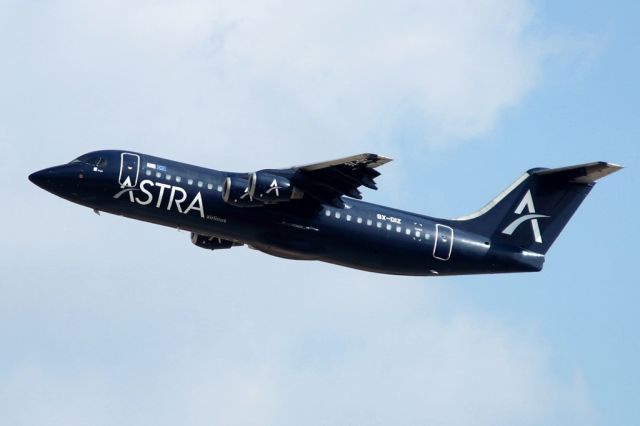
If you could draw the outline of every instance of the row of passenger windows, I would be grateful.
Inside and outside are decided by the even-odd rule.
[[[421,230],[407,227],[403,228],[402,226],[389,223],[384,223],[380,221],[375,221],[375,227],[382,229],[383,227],[388,231],[394,231],[398,233],[403,233],[409,236],[413,236],[416,238],[422,238],[429,239],[430,235]],[[333,211],[327,209],[325,212],[325,216],[329,217],[333,217],[336,219],[340,219],[343,217],[343,213],[339,211],[331,212]],[[361,217],[355,217],[355,218],[355,222],[359,224],[366,223],[367,226],[373,226],[374,222],[372,219],[364,219]],[[345,213],[344,215],[347,222],[352,222],[354,218],[351,214]]]
[[[184,179],[180,176],[174,176],[168,173],[164,174],[165,180],[170,181],[175,180],[176,183],[181,183]],[[200,188],[205,187],[205,183],[199,180],[197,182],[193,179],[189,178],[185,180],[188,185],[195,185]],[[215,184],[210,183],[206,183],[206,189],[213,190]],[[154,173],[151,169],[146,169],[146,176],[152,176]],[[155,172],[155,177],[161,179],[163,175],[161,172]],[[222,185],[217,185],[216,189],[218,192],[222,192]]]
[[[395,228],[395,232],[399,233],[403,232],[403,226],[376,221],[374,225],[382,230],[383,226],[386,230],[391,231]],[[417,238],[422,238],[429,239],[429,234],[425,233],[423,235],[423,231],[406,227],[408,228],[404,228],[404,233],[409,236],[412,235]],[[168,173],[164,173],[164,179],[170,181],[175,180],[176,183],[181,183],[184,179],[180,176],[174,176]],[[361,217],[355,217],[355,221],[358,224],[366,223],[367,226],[373,226],[374,222],[371,218],[364,219]],[[205,183],[201,180],[196,181],[193,179],[189,178],[185,180],[188,185],[195,185],[200,188],[204,187]],[[342,212],[336,211],[333,215],[334,218],[341,219],[343,214]],[[351,222],[354,218],[351,214],[345,214],[345,218],[347,222]],[[148,177],[154,175],[153,169],[146,169],[145,173]],[[163,176],[162,172],[155,171],[155,177],[161,179]],[[207,183],[206,186],[208,190],[213,190],[214,186],[212,183]],[[325,210],[325,215],[328,217],[332,216],[331,210]],[[217,192],[222,192],[222,185],[217,185],[216,188]]]

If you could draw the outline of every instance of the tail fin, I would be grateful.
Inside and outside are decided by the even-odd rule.
[[[554,169],[544,169],[540,168],[529,170],[501,194],[476,213],[456,219],[458,226],[479,234],[490,236],[492,243],[498,243],[509,246],[514,246],[541,254],[545,254],[595,184],[596,180],[619,170],[621,166],[604,162],[596,162]]]

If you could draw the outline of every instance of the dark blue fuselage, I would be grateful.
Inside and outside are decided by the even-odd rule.
[[[439,275],[531,271],[540,270],[543,259],[515,249],[493,244],[488,237],[466,230],[464,221],[440,219],[406,212],[353,199],[345,199],[345,208],[324,206],[314,209],[296,207],[296,202],[240,208],[223,201],[222,189],[225,178],[239,174],[208,169],[143,154],[118,151],[97,151],[68,164],[43,170],[30,176],[32,181],[47,190],[70,201],[101,211],[188,231],[202,236],[213,236],[236,243],[241,243],[273,255],[294,259],[316,260],[379,273],[410,275]]]

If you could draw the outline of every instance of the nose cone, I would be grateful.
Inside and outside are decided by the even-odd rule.
[[[49,173],[47,173],[47,170],[42,170],[33,173],[29,176],[29,180],[36,185],[46,190],[45,185],[47,181]]]
[[[41,188],[47,191],[64,198],[69,197],[76,197],[80,195],[80,191],[84,185],[85,178],[83,166],[79,165],[62,165],[41,170],[31,174],[28,179]]]

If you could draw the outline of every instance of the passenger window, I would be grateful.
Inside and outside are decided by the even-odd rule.
[[[165,176],[166,180],[171,180],[172,176],[169,174],[168,174]]]
[[[338,219],[340,219],[341,215],[341,214],[340,212],[336,212],[335,214],[335,218]]]
[[[212,190],[213,188],[213,184],[209,183],[207,185],[207,189]]]
[[[371,226],[373,222],[372,221],[371,219],[367,219],[366,224],[368,225],[366,226]]]
[[[411,233],[411,229],[407,228],[406,229],[405,231],[406,235],[410,235]]]
[[[362,223],[363,219],[360,217],[357,218],[357,223],[360,223],[358,224]]]
[[[348,214],[346,215],[346,219],[349,223],[351,220],[352,216]]]
[[[402,227],[401,226],[397,226],[396,228],[396,232],[400,233],[402,231]]]
[[[220,185],[217,186],[217,191],[220,192],[222,192],[222,186]]]
[[[392,225],[391,224],[387,224],[386,227],[387,230],[391,230],[392,229]]]
[[[179,183],[180,181],[181,183],[181,178],[180,176],[176,176],[175,181]]]
[[[203,183],[202,181],[198,181],[197,184],[197,186],[201,188],[203,187]]]
[[[160,172],[156,172],[156,178],[161,178],[162,174]]]
[[[145,173],[146,173],[147,176],[151,176],[152,175],[152,171],[149,169],[147,169]]]
[[[327,217],[331,216],[331,211],[329,210],[325,210],[325,214]]]
[[[193,185],[194,180],[192,179],[188,179],[187,181],[188,185]]]
[[[381,222],[377,222],[376,225],[377,228],[381,228],[382,227],[382,223]]]
[[[420,238],[421,234],[421,232],[419,231],[415,231],[415,237]]]

